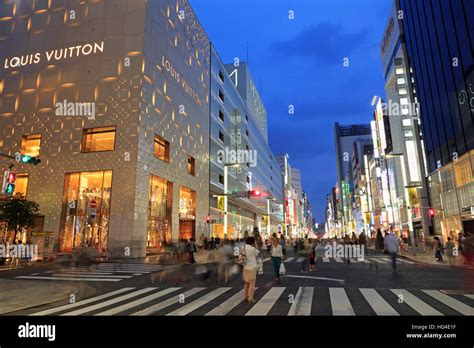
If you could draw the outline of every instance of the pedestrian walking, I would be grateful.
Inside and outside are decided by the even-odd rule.
[[[310,243],[309,262],[309,271],[311,272],[316,271],[316,255],[315,251],[316,247],[316,242],[314,243]]]
[[[300,247],[300,249],[299,253],[301,257],[303,257],[302,267],[301,268],[301,272],[305,272],[304,273],[308,272],[308,257],[310,249],[309,240],[308,242],[307,235],[301,242]]]
[[[267,250],[267,251],[270,255],[271,251],[271,241],[267,239],[266,238],[265,242]]]
[[[286,242],[284,237],[283,234],[280,234],[280,244],[282,248],[283,257],[284,256],[286,256]]]
[[[283,256],[283,250],[281,245],[279,242],[278,238],[273,237],[272,241],[271,256],[272,263],[274,270],[275,276],[275,280],[279,282],[281,281],[280,276],[280,271],[281,263]]]
[[[448,237],[448,240],[446,244],[446,254],[448,258],[449,263],[451,267],[453,266],[454,256],[454,251],[455,245],[452,240],[451,237]]]
[[[437,262],[443,262],[442,254],[442,250],[443,246],[438,236],[435,236],[434,239],[434,244],[433,249],[435,253],[435,258],[437,258]]]
[[[293,238],[292,244],[294,251],[295,255],[297,253],[298,249],[298,243],[296,238]]]
[[[247,237],[245,243],[246,243],[242,249],[241,256],[241,264],[243,264],[243,274],[244,288],[245,300],[249,303],[255,303],[254,297],[256,277],[257,275],[257,258],[260,252],[254,247],[255,241],[253,237]]]
[[[223,247],[219,251],[219,257],[218,278],[220,282],[224,278],[224,284],[228,283],[231,273],[231,267],[233,266],[234,256],[233,251],[230,240],[225,240]]]
[[[382,234],[380,227],[379,229],[377,229],[376,239],[375,244],[375,249],[378,250],[383,250],[384,248],[384,238]]]
[[[385,238],[383,242],[384,246],[385,249],[390,256],[392,263],[392,268],[393,272],[396,272],[396,262],[397,254],[399,253],[400,249],[398,241],[394,233],[388,233]]]

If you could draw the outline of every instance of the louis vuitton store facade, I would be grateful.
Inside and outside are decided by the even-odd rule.
[[[190,238],[209,232],[205,218],[209,212],[209,68],[210,43],[187,0],[129,1],[112,2],[106,1],[8,1],[0,3],[0,152],[12,155],[19,152],[38,156],[42,161],[38,166],[15,164],[14,170],[28,179],[26,197],[37,202],[43,216],[41,230],[54,237],[54,251],[67,252],[78,247],[87,246],[113,258],[142,257],[149,251],[160,249],[179,238]],[[1,165],[0,174],[8,168]]]

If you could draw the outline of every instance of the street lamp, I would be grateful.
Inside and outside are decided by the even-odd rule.
[[[233,163],[235,164],[224,164],[224,232],[224,237],[227,237],[228,229],[228,217],[227,213],[228,207],[228,196],[227,198],[228,190],[228,167],[238,167],[241,165],[237,163]]]

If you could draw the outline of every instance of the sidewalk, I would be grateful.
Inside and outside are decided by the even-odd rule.
[[[70,295],[79,293],[79,289],[77,287],[53,283],[49,284],[45,284],[44,282],[27,282],[18,280],[6,279],[1,279],[0,284],[0,315],[42,305],[52,303],[63,300],[65,304],[69,303]],[[82,292],[95,292],[95,289],[86,285],[82,287]],[[91,288],[84,291],[84,287]],[[85,297],[83,293],[81,297]]]

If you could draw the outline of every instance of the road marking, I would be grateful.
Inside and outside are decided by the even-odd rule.
[[[301,257],[299,258],[298,258],[296,262],[298,263],[302,263],[306,258],[307,257]]]
[[[97,303],[97,304],[80,309],[74,311],[61,314],[61,316],[75,316],[94,311],[94,310],[106,307],[110,305],[124,301],[131,298],[139,296],[146,293],[158,289],[154,287],[150,287],[139,290],[108,300],[104,302]]]
[[[141,273],[133,273],[133,276],[140,276],[143,274]]]
[[[244,315],[248,316],[253,315],[258,316],[267,315],[276,302],[284,291],[286,287],[273,287]]]
[[[474,308],[471,307],[455,299],[436,290],[424,290],[422,291],[436,299],[442,303],[450,307],[460,313],[464,315],[468,315],[470,316],[474,315]]]
[[[306,276],[298,275],[284,275],[286,276],[282,276],[283,279],[283,277],[298,278],[306,279],[323,280],[336,281],[342,283],[340,284],[344,284],[345,281],[342,279],[331,278],[323,277]]]
[[[463,295],[471,299],[474,299],[474,295],[472,294],[467,294]]]
[[[399,262],[410,264],[415,264],[415,262],[409,261],[404,259],[400,259],[396,261]]]
[[[121,275],[123,276],[117,275],[95,275],[84,273],[79,274],[77,273],[73,274],[67,273],[60,273],[56,274],[52,274],[51,276],[54,277],[83,277],[85,276],[93,278],[119,278],[124,279],[129,278],[133,278],[133,276],[127,276]]]
[[[403,299],[403,303],[405,303],[421,315],[426,316],[443,316],[443,314],[429,305],[424,302],[406,290],[402,289],[390,289],[399,298]]]
[[[17,279],[25,279],[54,280],[78,281],[120,281],[123,279],[119,279],[91,278],[64,278],[58,277],[38,276],[18,276]]]
[[[324,263],[326,263],[330,262],[330,261],[328,257],[324,257],[322,258]]]
[[[286,259],[283,261],[286,263],[293,261],[291,260],[294,260],[295,257],[290,257]]]
[[[40,316],[47,315],[70,309],[84,305],[110,297],[114,296],[121,293],[135,289],[132,287],[128,287],[117,290],[104,294],[84,300],[74,303],[61,306],[31,314],[29,316]]]
[[[341,263],[344,261],[342,259],[338,257],[334,257],[334,259],[337,263]]]
[[[184,316],[201,307],[231,289],[230,287],[221,287],[223,288],[218,288],[188,304],[172,312],[165,315],[169,316]]]
[[[398,312],[395,311],[382,297],[375,289],[359,288],[360,291],[366,300],[378,316],[399,316]]]
[[[345,291],[343,288],[329,288],[330,299],[332,308],[332,312],[334,316],[345,315],[356,315],[353,309]]]
[[[288,316],[302,316],[307,315],[307,316],[311,315],[311,308],[314,289],[313,287],[299,287],[298,291],[295,298],[289,311]]]
[[[381,260],[376,258],[371,258],[370,260],[378,263],[385,264],[389,262],[386,260]]]
[[[178,290],[182,288],[178,287],[171,287],[158,292],[139,299],[125,304],[111,309],[106,311],[95,314],[95,316],[103,316],[114,315],[118,313],[123,312],[129,309],[140,305],[164,296]]]
[[[265,262],[266,262],[270,260],[272,258],[266,258],[262,261]]]
[[[207,316],[221,316],[225,315],[233,309],[239,304],[244,301],[245,291],[246,290],[241,290],[225,301],[220,304],[212,310],[204,315]],[[256,290],[259,288],[257,287],[254,289]]]
[[[129,315],[133,316],[137,316],[150,315],[163,309],[177,303],[182,299],[186,302],[186,298],[195,294],[205,289],[204,287],[196,287],[178,295],[149,307]]]

